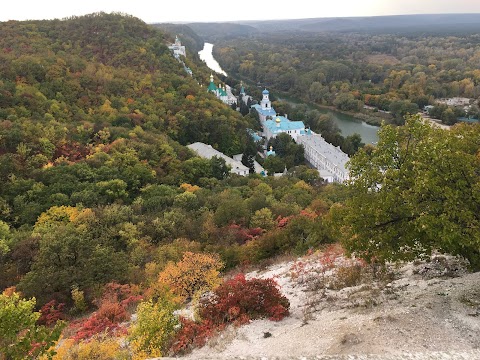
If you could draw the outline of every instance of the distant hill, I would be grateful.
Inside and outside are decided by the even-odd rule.
[[[319,32],[359,32],[382,33],[410,33],[415,32],[438,33],[468,33],[480,31],[480,14],[431,14],[427,15],[411,15],[389,16],[365,17],[325,18],[290,20],[254,21],[238,22],[241,24],[253,27],[263,32],[282,31],[290,31],[294,30],[298,31]]]
[[[203,49],[204,39],[195,32],[192,28],[187,25],[183,24],[152,24],[153,27],[158,28],[171,35],[173,38],[178,35],[183,45],[185,45],[189,51],[190,51],[194,54]]]
[[[253,26],[235,23],[191,23],[187,25],[196,32],[200,36],[204,38],[209,41],[214,41],[218,37],[226,38],[230,37],[243,36],[247,36],[258,32],[259,30]]]

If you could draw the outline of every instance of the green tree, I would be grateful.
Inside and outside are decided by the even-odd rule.
[[[10,249],[9,242],[11,236],[10,231],[8,224],[0,220],[0,256],[8,253]]]
[[[257,153],[257,149],[254,141],[252,137],[248,134],[247,135],[246,145],[241,160],[242,164],[249,168],[249,173],[251,174],[255,173],[255,167],[254,163],[255,157]]]
[[[68,300],[72,287],[76,285],[82,289],[89,289],[95,286],[102,285],[112,280],[125,281],[128,275],[128,266],[126,254],[121,251],[115,251],[114,244],[108,244],[109,240],[113,239],[98,232],[102,227],[93,218],[90,223],[73,222],[45,227],[39,231],[39,250],[31,269],[19,283],[19,290],[28,295],[35,295],[41,304],[47,302],[55,292],[64,301]],[[109,231],[108,227],[103,231]],[[105,240],[100,238],[105,236]]]
[[[0,295],[0,359],[5,360],[14,360],[33,359],[43,354],[53,354],[49,350],[60,337],[61,331],[64,326],[62,322],[57,322],[53,328],[48,328],[44,326],[40,326],[36,324],[41,314],[34,311],[36,301],[35,298],[29,300],[21,299],[19,294],[15,293],[8,295],[4,293]]]
[[[448,125],[452,125],[456,123],[457,122],[457,118],[454,112],[451,108],[447,108],[442,112],[441,117],[442,122]]]
[[[281,157],[277,156],[269,156],[265,159],[263,167],[267,170],[268,175],[272,175],[275,173],[279,173],[283,172],[285,167],[285,163],[284,161]]]
[[[398,125],[403,125],[404,123],[404,119],[407,114],[416,114],[418,111],[418,105],[414,103],[412,103],[408,100],[399,100],[391,102],[389,109],[396,117],[395,118],[395,123]]]
[[[358,111],[361,109],[362,105],[361,101],[356,100],[354,96],[352,94],[348,93],[340,93],[335,99],[333,103],[338,109],[348,111]]]
[[[259,227],[265,230],[270,230],[274,228],[275,226],[275,221],[273,220],[273,216],[271,210],[267,208],[262,208],[264,209],[257,210],[252,217],[251,221],[250,222],[250,226],[253,228]]]
[[[213,177],[219,180],[221,180],[227,177],[229,173],[230,170],[224,159],[216,156],[215,156],[210,159],[211,169],[211,173]]]
[[[175,333],[175,329],[178,324],[178,320],[174,313],[176,306],[170,294],[166,293],[155,301],[149,300],[140,303],[137,309],[137,321],[133,326],[130,332],[129,338],[137,359],[144,358],[159,357],[165,354],[169,341]]]
[[[354,133],[354,134],[347,136],[344,141],[341,147],[343,151],[349,155],[350,156],[354,155],[359,149],[365,145],[362,141],[361,137],[358,133]]]
[[[246,224],[249,213],[246,203],[240,195],[234,191],[226,190],[220,196],[221,201],[218,207],[215,212],[214,217],[215,224],[220,227],[227,225],[233,222],[241,224]]]
[[[480,178],[478,170],[480,166],[480,126],[463,124],[453,127],[450,132],[434,128],[422,123],[418,116],[407,117],[405,126],[399,127],[385,126],[380,130],[378,147],[361,150],[351,161],[350,172],[352,180],[349,186],[353,196],[347,200],[344,207],[334,209],[333,216],[339,216],[344,237],[343,244],[348,251],[369,260],[387,260],[410,259],[438,250],[464,256],[475,269],[480,268]]]

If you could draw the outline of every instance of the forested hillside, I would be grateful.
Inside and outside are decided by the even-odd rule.
[[[401,124],[406,113],[414,113],[428,104],[434,104],[435,99],[450,97],[466,97],[475,102],[480,95],[480,73],[478,69],[480,58],[480,36],[475,33],[455,34],[425,34],[421,31],[412,33],[362,33],[359,29],[346,32],[325,32],[269,31],[269,26],[263,26],[264,31],[246,38],[240,36],[217,41],[214,48],[215,55],[222,67],[228,72],[256,84],[284,92],[310,103],[334,106],[339,109],[359,113],[365,104],[393,114],[393,122]],[[479,108],[474,104],[467,114],[461,109],[443,107],[438,116],[451,124],[460,116],[479,117]]]
[[[267,28],[269,32],[290,30],[316,32],[349,32],[379,34],[392,34],[401,35],[419,33],[432,35],[437,34],[447,35],[470,34],[480,31],[480,14],[416,14],[414,15],[402,15],[357,17],[317,18],[282,20],[252,21],[238,21],[239,24],[248,25],[265,32]]]
[[[245,130],[258,127],[253,115],[242,116],[205,91],[210,72],[187,47],[185,63],[194,73],[190,76],[167,48],[176,37],[127,15],[101,13],[61,20],[0,23],[0,324],[0,360],[40,358],[69,359],[139,359],[187,353],[230,325],[240,326],[260,317],[278,321],[289,315],[290,303],[273,279],[247,278],[241,273],[250,266],[265,265],[278,255],[294,257],[323,249],[322,266],[335,267],[333,253],[356,254],[355,266],[346,270],[345,279],[351,282],[368,267],[375,274],[385,261],[408,260],[439,250],[468,258],[472,268],[480,268],[479,125],[461,124],[446,132],[431,128],[411,116],[404,127],[383,127],[378,145],[361,148],[359,137],[349,138],[351,152],[359,152],[351,161],[354,181],[346,185],[322,183],[317,171],[301,164],[304,150],[284,133],[272,141],[278,156],[267,161],[290,169],[282,177],[251,175],[246,178],[232,174],[222,158],[200,159],[184,145],[202,141],[229,155],[245,152],[252,158],[256,148]],[[339,104],[342,97],[355,100],[370,94],[373,99],[409,99],[437,94],[477,94],[476,50],[466,50],[461,61],[445,59],[445,53],[457,51],[457,41],[440,51],[427,47],[425,56],[401,38],[392,49],[388,36],[378,40],[379,52],[400,59],[392,64],[366,63],[360,49],[374,46],[368,38],[344,37],[344,47],[327,38],[322,46],[272,36],[267,45],[259,38],[251,42],[236,39],[237,47],[221,43],[220,60],[240,75],[282,89],[288,85],[296,95],[308,96],[311,101]],[[179,311],[188,304],[195,317]],[[431,65],[422,65],[426,56],[437,61]],[[412,64],[411,56],[418,56],[418,72]],[[199,39],[185,29],[193,42]]]
[[[242,152],[246,142],[246,128],[256,126],[205,91],[199,84],[208,80],[209,70],[190,56],[184,61],[194,71],[191,77],[166,47],[175,38],[130,16],[101,13],[61,20],[0,23],[0,243],[0,291],[0,323],[10,325],[0,328],[0,359],[19,359],[45,352],[58,336],[61,326],[50,328],[59,319],[69,320],[65,343],[81,352],[75,343],[104,332],[124,336],[128,329],[121,323],[129,318],[135,304],[144,299],[139,311],[140,325],[148,322],[148,317],[177,307],[194,296],[197,291],[220,285],[219,270],[262,260],[287,251],[301,252],[330,239],[322,218],[329,206],[329,201],[316,199],[322,191],[317,173],[305,167],[292,168],[292,174],[282,179],[231,177],[223,159],[199,159],[184,145],[198,141],[205,142],[230,155]],[[173,329],[160,322],[159,329],[129,329],[132,339],[131,352],[147,357],[188,348],[194,340],[189,334],[177,334],[185,344],[170,351]],[[281,318],[288,313],[288,304],[275,294],[264,313],[238,313],[242,320],[257,316]],[[263,291],[277,291],[272,283],[252,285],[262,287]],[[179,323],[168,311],[165,320],[168,324]],[[144,339],[148,336],[159,339],[154,345]],[[325,199],[339,197],[333,192],[325,194]],[[172,295],[161,290],[167,285],[172,289]],[[185,275],[187,283],[175,283]],[[235,286],[244,286],[240,278]]]
[[[187,50],[191,56],[195,57],[198,56],[198,52],[203,49],[204,45],[204,39],[200,36],[188,26],[183,24],[153,24],[153,26],[171,34],[175,34],[181,39],[182,45],[185,45]]]

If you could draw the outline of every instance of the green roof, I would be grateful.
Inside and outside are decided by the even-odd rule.
[[[217,89],[216,85],[212,82],[211,81],[208,87],[208,91],[213,91],[214,93]]]

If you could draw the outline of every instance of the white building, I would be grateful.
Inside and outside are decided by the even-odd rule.
[[[260,174],[266,173],[263,167],[255,160],[254,161],[254,165],[255,173]],[[233,158],[235,160],[241,162],[243,155],[244,154],[236,154],[238,155],[234,155]]]
[[[305,124],[301,121],[293,121],[289,120],[286,116],[276,116],[275,120],[267,120],[263,122],[264,135],[267,141],[271,138],[276,136],[281,133],[285,133],[289,135],[296,141],[298,137],[305,134]]]
[[[297,143],[303,145],[305,150],[304,156],[306,160],[320,172],[320,176],[327,181],[332,181],[342,183],[349,179],[349,173],[346,168],[346,164],[349,160],[348,155],[341,151],[339,147],[336,147],[326,142],[321,135],[315,134],[297,137]]]
[[[214,84],[213,77],[213,76],[211,73],[210,78],[210,82],[207,91],[212,93],[219,99],[223,102],[228,105],[232,105],[237,102],[237,98],[233,95],[231,91],[231,87],[227,85],[222,86],[220,83],[218,87]]]
[[[197,142],[186,146],[197,153],[201,157],[208,159],[210,159],[215,156],[224,159],[227,165],[231,167],[231,172],[243,176],[249,176],[249,168],[245,166],[239,161],[233,159],[218,151],[211,146],[201,142]]]
[[[447,106],[465,106],[470,105],[471,99],[467,98],[459,97],[455,97],[451,98],[445,98],[437,100],[437,103],[449,105]]]
[[[272,107],[271,102],[269,99],[269,91],[265,89],[262,93],[263,97],[261,102],[262,103],[253,105],[252,107],[258,112],[260,121],[262,123],[268,119],[272,119],[276,116],[276,112],[275,111]]]
[[[178,37],[179,36],[176,36],[175,41],[175,43],[170,45],[168,48],[173,51],[174,56],[178,58],[181,55],[185,57],[186,57],[186,51],[185,46],[183,46],[182,47],[181,42]]]
[[[281,133],[286,133],[291,136],[296,141],[297,137],[305,134],[305,124],[301,121],[292,121],[288,119],[286,114],[283,116],[277,116],[275,109],[273,108],[269,99],[269,91],[265,89],[262,93],[263,98],[260,104],[256,104],[252,106],[257,112],[259,116],[260,122],[263,128],[263,135],[267,141],[271,138],[276,136]]]

